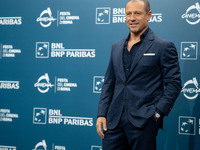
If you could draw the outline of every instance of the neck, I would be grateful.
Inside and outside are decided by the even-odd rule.
[[[140,39],[141,33],[140,35],[136,35],[131,32],[130,33],[129,41],[140,41]]]
[[[140,36],[145,32],[148,27],[148,26],[142,30],[142,32],[135,34],[137,33],[130,32],[130,36],[129,41],[140,41]]]

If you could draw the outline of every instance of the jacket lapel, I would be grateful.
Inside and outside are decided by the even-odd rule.
[[[148,50],[149,50],[149,49],[153,43],[154,38],[154,34],[150,29],[147,34],[139,48],[136,54],[132,63],[130,71],[128,75],[128,78],[132,72],[140,59],[142,58],[144,53]]]
[[[121,76],[124,81],[126,80],[125,71],[124,72],[123,58],[123,54],[124,46],[126,39],[125,37],[120,44],[118,48],[119,48],[119,51],[117,59],[118,59],[117,62],[118,62],[119,70],[117,71],[119,71]]]

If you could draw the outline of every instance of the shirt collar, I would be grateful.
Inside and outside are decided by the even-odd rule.
[[[143,41],[147,34],[149,30],[149,26],[143,33],[140,37],[140,40]]]

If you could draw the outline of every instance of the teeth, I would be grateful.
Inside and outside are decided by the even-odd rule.
[[[132,25],[137,25],[137,23],[133,24],[129,24]]]

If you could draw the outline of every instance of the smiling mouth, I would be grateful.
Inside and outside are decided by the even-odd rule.
[[[129,25],[133,28],[136,27],[139,23],[132,23]]]

